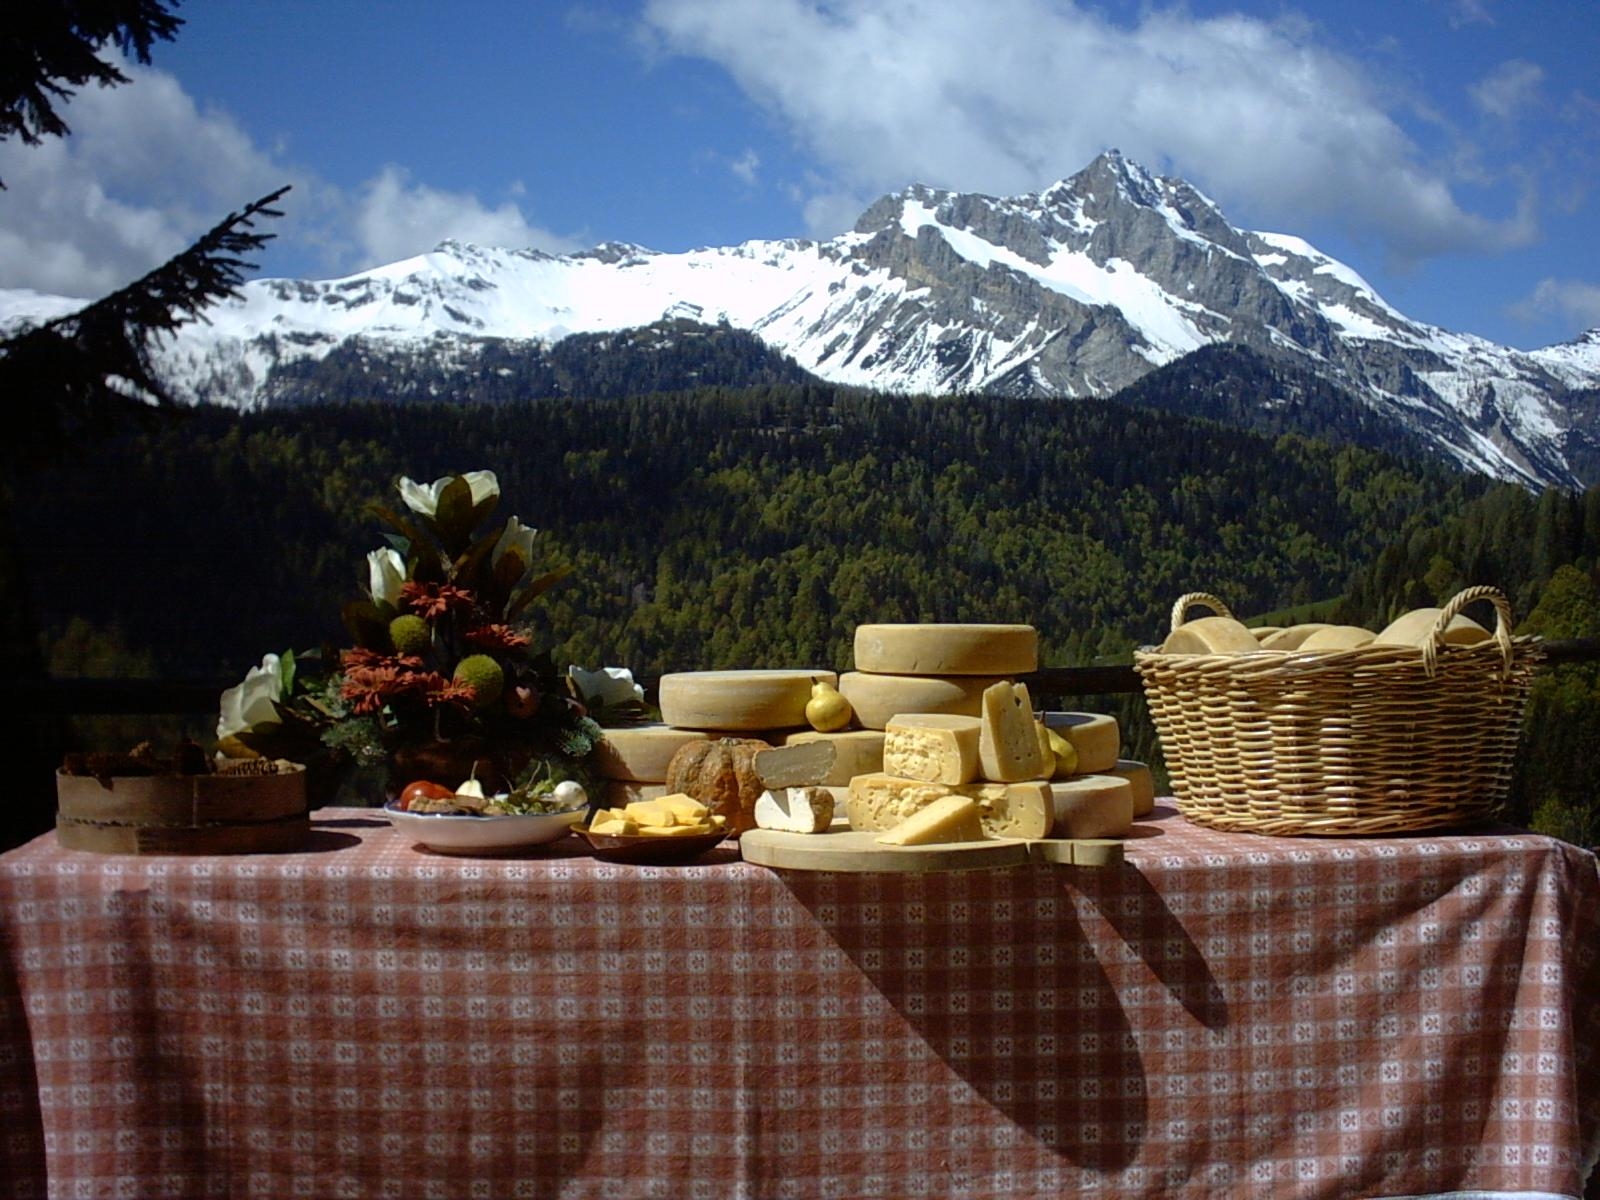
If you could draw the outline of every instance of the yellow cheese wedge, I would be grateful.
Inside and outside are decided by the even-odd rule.
[[[882,769],[891,775],[946,784],[961,784],[977,779],[979,771],[979,746],[982,723],[981,718],[957,714],[898,714],[886,724]]]
[[[628,836],[637,835],[639,827],[632,821],[609,816],[602,818],[595,818],[588,827],[590,833],[618,836]]]
[[[1119,726],[1115,718],[1107,714],[1076,712],[1047,712],[1042,715],[1044,725],[1067,739],[1078,753],[1075,774],[1089,774],[1102,772],[1114,765],[1120,755],[1121,740]]]
[[[1051,783],[1053,812],[1052,836],[1064,838],[1100,838],[1122,836],[1130,830],[1134,815],[1133,790],[1128,780],[1110,775],[1084,775]]]
[[[1028,690],[1025,684],[1002,681],[987,688],[983,694],[978,753],[981,776],[990,781],[1011,782],[1038,778],[1051,773],[1045,770]]]
[[[710,810],[705,804],[685,793],[678,792],[663,796],[654,802],[670,811],[679,823],[692,824],[703,822],[710,816]]]
[[[635,802],[628,805],[625,810],[626,818],[634,822],[642,829],[652,827],[669,827],[680,823],[676,815],[670,807],[661,800]]]
[[[661,723],[636,726],[607,728],[595,747],[593,761],[600,777],[612,780],[659,783],[667,778],[667,766],[678,749],[691,742],[707,740],[711,735],[704,731],[680,729]]]
[[[1376,635],[1373,642],[1383,645],[1423,646],[1431,640],[1433,630],[1443,610],[1437,608],[1419,608],[1403,614]],[[1480,624],[1460,613],[1452,618],[1441,639],[1442,643],[1454,645],[1473,645],[1491,638],[1492,634]]]
[[[742,670],[683,672],[664,674],[659,681],[659,702],[663,723],[677,728],[713,731],[758,731],[790,729],[806,725],[805,708],[816,680],[838,683],[835,672],[819,669],[756,669]]]
[[[984,840],[985,835],[981,824],[979,806],[970,798],[952,795],[943,797],[908,817],[890,830],[879,835],[876,841],[887,845],[910,846]]]
[[[917,676],[878,674],[856,671],[843,674],[838,683],[839,690],[851,704],[859,724],[870,730],[884,730],[890,718],[901,713],[951,713],[976,716],[981,712],[983,691],[1000,679],[988,676]]]
[[[1018,624],[925,624],[865,624],[857,626],[854,642],[854,666],[860,671],[887,674],[931,676],[1002,676],[1028,673],[1037,669],[1038,636],[1034,626]]]
[[[827,787],[847,787],[852,776],[882,771],[885,734],[882,730],[851,730],[825,733],[807,729],[787,732],[778,739],[784,746],[814,742],[825,742],[834,748],[834,762],[827,774],[820,782]]]
[[[1209,616],[1186,622],[1170,633],[1160,648],[1162,653],[1177,654],[1235,654],[1256,652],[1262,647],[1252,632],[1240,622],[1232,618],[1217,616]]]
[[[1359,626],[1343,625],[1330,625],[1323,629],[1314,631],[1303,640],[1296,649],[1301,652],[1354,649],[1372,642],[1376,635],[1371,631]]]
[[[967,797],[977,803],[983,828],[989,837],[1038,838],[1046,836],[1054,820],[1053,798],[1048,781],[1033,780],[1010,783],[977,781],[960,785],[939,784],[878,773],[855,777],[851,782],[846,802],[846,815],[853,830],[884,831],[943,797],[954,795]]]

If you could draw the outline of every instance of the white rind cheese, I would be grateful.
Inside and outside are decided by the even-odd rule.
[[[1128,833],[1134,816],[1133,792],[1128,780],[1110,775],[1086,775],[1050,783],[1053,808],[1052,835],[1061,838],[1080,839],[1118,837]]]
[[[833,794],[825,787],[801,786],[764,790],[758,798],[754,810],[754,817],[757,827],[777,831],[807,834],[821,833],[827,831],[833,820],[835,800]]]
[[[887,674],[932,676],[953,675],[1003,676],[1028,673],[1037,669],[1038,639],[1034,626],[1013,624],[925,624],[858,624],[854,641],[854,665],[858,671]]]
[[[813,730],[800,730],[785,733],[777,740],[785,746],[824,741],[834,748],[835,755],[833,767],[821,782],[826,786],[847,787],[853,776],[883,771],[885,732],[878,730],[851,730],[836,732],[820,732]]]
[[[918,714],[897,714],[886,726],[882,769],[889,774],[914,779],[947,784],[963,784],[977,779],[979,770],[979,744],[982,725],[980,718],[954,714]]]
[[[888,845],[913,846],[985,840],[978,804],[968,798],[953,795],[939,798],[878,837],[877,842]]]
[[[858,721],[864,728],[883,731],[892,717],[904,713],[949,713],[976,716],[980,714],[984,689],[1001,680],[985,676],[918,676],[877,674],[855,671],[840,676],[838,688],[852,706]]]
[[[1029,693],[1025,684],[1002,681],[991,686],[983,692],[979,739],[979,763],[982,777],[990,781],[1007,782],[1046,778],[1053,773],[1055,762],[1052,754],[1049,771],[1045,769],[1041,751],[1041,742],[1033,715]]]
[[[1152,772],[1146,764],[1133,760],[1119,759],[1113,766],[1104,770],[1103,774],[1119,777],[1128,781],[1132,790],[1133,814],[1135,818],[1147,815],[1153,810],[1155,799],[1155,786]]]
[[[678,749],[691,742],[706,740],[709,736],[706,732],[673,728],[665,723],[638,726],[605,728],[604,735],[595,748],[594,761],[598,774],[605,779],[644,782],[663,782],[667,777],[667,766]]]
[[[1077,754],[1076,774],[1102,773],[1116,764],[1120,755],[1121,740],[1119,727],[1115,718],[1109,715],[1077,712],[1046,712],[1041,716],[1044,724],[1071,742]]]
[[[944,796],[965,796],[977,803],[984,831],[989,837],[1038,838],[1047,836],[1055,815],[1050,783],[1037,780],[1012,783],[980,782],[958,785],[932,783],[880,773],[855,777],[851,782],[845,811],[852,830],[884,831]]]
[[[829,670],[775,669],[683,672],[662,675],[659,685],[659,704],[664,724],[683,729],[740,732],[782,730],[806,725],[805,708],[817,679],[837,684],[837,674]]]

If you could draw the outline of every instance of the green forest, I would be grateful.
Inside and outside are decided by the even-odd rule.
[[[1442,602],[1468,584],[1494,584],[1507,594],[1524,630],[1559,639],[1599,635],[1600,490],[1535,494],[1425,461],[1291,433],[1271,434],[1109,401],[881,397],[818,384],[778,384],[606,399],[294,406],[247,414],[203,406],[159,427],[97,444],[70,461],[23,471],[11,501],[33,621],[52,674],[236,680],[267,651],[303,650],[340,640],[339,606],[361,592],[367,552],[382,544],[370,503],[394,504],[396,481],[488,468],[500,478],[503,512],[537,527],[547,562],[573,571],[534,608],[535,634],[560,663],[630,666],[640,676],[712,667],[849,666],[854,626],[864,621],[1008,621],[1038,626],[1043,666],[1121,663],[1166,633],[1173,600],[1190,590],[1215,594],[1244,619],[1285,612],[1378,627],[1403,609]],[[1508,816],[1585,844],[1600,843],[1600,668],[1591,663],[1549,669],[1538,682],[1522,770]],[[1064,703],[1119,713],[1135,752],[1158,757],[1139,697],[1070,697]]]

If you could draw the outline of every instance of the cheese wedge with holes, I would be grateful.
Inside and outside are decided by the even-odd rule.
[[[902,777],[947,784],[961,784],[977,779],[979,771],[979,744],[982,725],[980,718],[956,714],[900,714],[890,719],[885,730],[883,769],[886,773]]]
[[[1036,780],[1011,783],[977,781],[960,785],[941,784],[878,773],[851,779],[845,813],[852,830],[884,831],[937,800],[950,795],[966,796],[978,805],[983,829],[989,837],[1036,838],[1046,837],[1055,817],[1049,782]]]
[[[663,782],[667,777],[667,767],[677,750],[689,742],[706,740],[711,735],[703,731],[679,729],[663,723],[635,726],[606,728],[603,736],[595,747],[593,760],[598,774],[605,779],[641,782]]]
[[[764,790],[758,798],[754,810],[754,818],[758,828],[794,833],[815,834],[827,831],[832,823],[835,803],[833,794],[826,788],[818,786],[799,786]]]
[[[979,764],[982,777],[989,781],[1010,782],[1046,777],[1054,772],[1045,770],[1028,690],[1025,684],[1002,681],[987,688],[983,694],[979,742]]]
[[[1155,801],[1155,785],[1153,775],[1147,764],[1134,760],[1119,759],[1112,767],[1106,769],[1101,773],[1125,779],[1130,785],[1133,802],[1133,814],[1135,818],[1147,815],[1153,810]]]
[[[788,729],[806,725],[805,708],[817,679],[838,684],[835,672],[819,669],[753,669],[739,670],[676,672],[661,676],[659,683],[659,702],[663,723],[681,729],[745,732]]]
[[[1005,676],[1033,672],[1038,666],[1038,636],[1034,626],[1018,624],[956,624],[928,623],[920,624],[858,624],[854,640],[854,666],[859,671],[888,674],[932,676]]]
[[[884,731],[890,718],[901,713],[949,713],[976,716],[981,712],[983,691],[1000,679],[988,676],[917,676],[878,674],[856,671],[842,674],[837,687],[853,707],[858,723],[868,729]]]
[[[834,764],[821,782],[825,786],[846,787],[853,776],[882,771],[885,734],[882,730],[851,730],[835,732],[822,732],[808,729],[787,732],[777,739],[781,745],[788,746],[823,741],[834,748]]]
[[[1053,814],[1051,836],[1073,839],[1114,837],[1127,835],[1133,821],[1134,805],[1132,788],[1128,780],[1110,775],[1084,775],[1051,783]]]
[[[1102,772],[1114,765],[1120,756],[1120,729],[1115,718],[1107,714],[1075,712],[1047,712],[1041,716],[1044,724],[1071,742],[1077,754],[1076,774],[1089,774]]]
[[[985,840],[978,804],[969,798],[951,795],[940,798],[877,837],[876,841],[886,845],[911,846]]]

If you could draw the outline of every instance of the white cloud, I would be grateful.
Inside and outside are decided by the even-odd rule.
[[[1523,59],[1512,59],[1501,64],[1469,89],[1471,97],[1480,109],[1489,115],[1507,121],[1515,119],[1536,102],[1545,73],[1538,65]]]
[[[1569,279],[1557,279],[1547,277],[1539,282],[1531,294],[1511,307],[1509,311],[1517,318],[1530,322],[1554,316],[1576,324],[1585,329],[1600,327],[1600,285]]]
[[[760,164],[760,158],[752,148],[747,148],[740,156],[729,163],[729,170],[739,179],[748,185],[754,185],[757,181]]]
[[[31,147],[14,138],[0,143],[0,287],[87,298],[104,295],[165,261],[233,211],[288,183],[294,189],[279,205],[285,216],[256,225],[329,275],[345,273],[427,251],[446,238],[559,251],[578,246],[530,223],[513,200],[490,206],[468,193],[445,192],[412,179],[403,167],[392,166],[350,193],[265,151],[226,113],[201,110],[171,74],[124,62],[120,66],[133,82],[116,88],[85,87],[59,109],[73,132]]]
[[[1112,145],[1152,168],[1189,177],[1227,204],[1294,225],[1330,217],[1358,236],[1377,237],[1399,258],[1412,258],[1464,247],[1480,249],[1524,244],[1534,233],[1530,209],[1498,221],[1462,209],[1445,175],[1424,163],[1421,150],[1390,112],[1380,88],[1359,65],[1316,42],[1314,28],[1304,21],[1268,22],[1236,14],[1201,19],[1184,10],[1143,7],[1137,25],[1121,26],[1096,9],[1062,0],[1001,0],[959,5],[923,0],[843,0],[824,6],[804,0],[647,0],[646,26],[668,50],[717,61],[749,94],[781,117],[833,176],[809,210],[832,221],[846,194],[857,210],[881,193],[913,181],[969,190],[1022,192],[1046,186]]]

